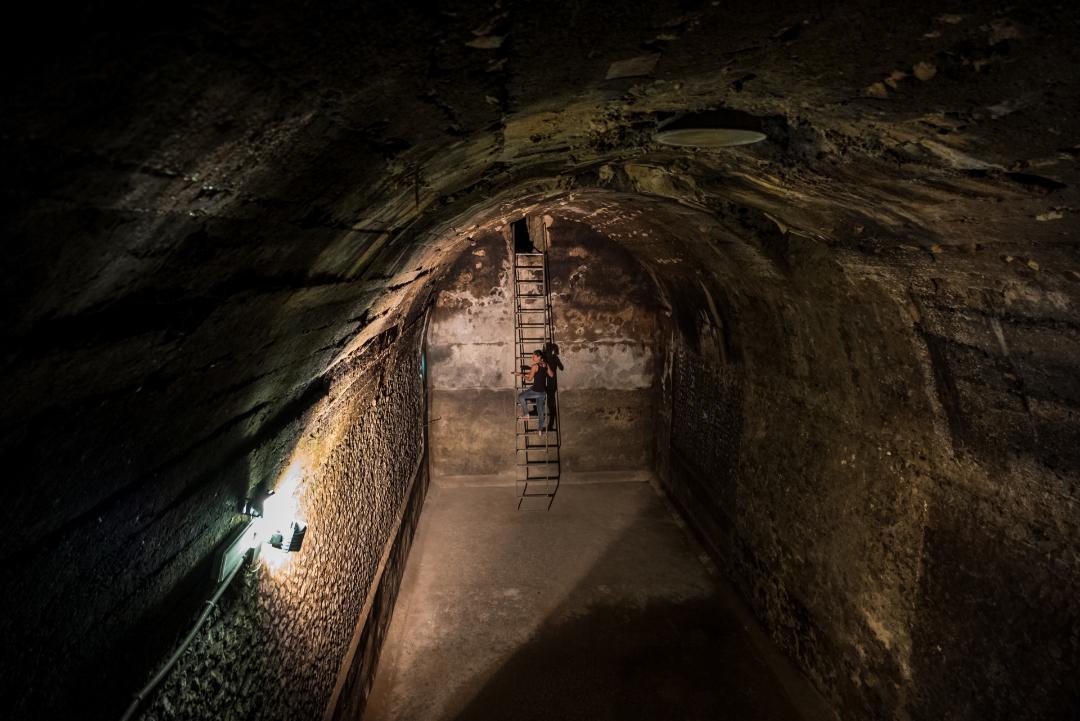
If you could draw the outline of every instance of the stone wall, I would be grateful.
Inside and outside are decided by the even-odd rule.
[[[430,371],[430,401],[432,424],[430,428],[432,471],[435,475],[469,475],[510,474],[514,460],[514,355],[513,307],[510,292],[506,241],[501,231],[491,230],[476,236],[470,241],[450,268],[432,310],[428,339],[428,360]]]
[[[557,373],[562,469],[564,474],[616,471],[646,472],[652,469],[655,431],[658,332],[656,291],[652,280],[628,252],[584,224],[550,218],[549,290],[553,314],[553,333],[562,366]],[[451,269],[432,316],[429,344],[431,371],[431,414],[435,420],[431,433],[433,472],[446,475],[511,473],[513,461],[514,336],[506,242],[499,231],[475,236]]]
[[[1077,330],[1061,315],[1074,306],[1059,282],[1020,268],[1006,283],[987,289],[960,259],[938,259],[928,280],[918,263],[900,276],[851,256],[828,260],[810,239],[764,235],[742,246],[783,262],[748,263],[736,246],[722,246],[712,261],[687,245],[678,252],[705,268],[705,283],[726,320],[720,342],[701,319],[702,299],[694,273],[674,267],[660,273],[674,306],[661,403],[671,405],[670,440],[658,466],[666,488],[777,642],[803,668],[843,718],[980,718],[1067,719],[1076,710],[1080,691],[1074,670],[1080,655],[1080,527],[1075,505],[1077,428],[1076,374],[1066,369],[1077,348]]]
[[[415,531],[419,522],[425,496],[430,480],[429,465],[426,458],[418,470],[418,476],[412,486],[411,495],[407,502],[395,537],[385,550],[378,587],[368,591],[368,600],[358,620],[349,652],[338,672],[338,684],[323,717],[335,721],[355,721],[362,718],[374,682],[378,661],[394,609]]]
[[[423,465],[423,390],[417,328],[367,365],[364,374],[309,426],[294,451],[283,483],[294,489],[300,516],[309,522],[304,545],[298,553],[285,556],[268,547],[244,575],[147,706],[143,719],[308,719],[322,718],[332,695],[336,706],[361,710],[384,631],[426,485],[426,469]]]
[[[563,472],[621,471],[651,471],[653,465],[659,344],[657,287],[637,260],[624,248],[585,224],[555,218],[548,232],[551,239],[549,267],[555,337],[563,367],[558,373]]]

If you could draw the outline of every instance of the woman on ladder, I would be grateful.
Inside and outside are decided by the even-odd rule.
[[[530,387],[520,392],[518,396],[518,402],[522,410],[523,417],[527,425],[529,415],[528,400],[535,400],[536,404],[538,424],[538,434],[543,436],[545,429],[545,409],[547,397],[547,386],[548,378],[554,377],[554,371],[545,361],[543,352],[540,348],[532,352],[532,364],[527,373],[514,372],[514,375],[524,375],[526,383],[531,383]]]

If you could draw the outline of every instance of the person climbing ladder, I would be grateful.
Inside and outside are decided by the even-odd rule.
[[[514,313],[514,349],[517,402],[520,408],[515,427],[515,483],[518,494],[517,510],[549,510],[560,485],[560,441],[562,430],[558,417],[557,390],[559,363],[553,333],[552,311],[548,291],[546,250],[550,242],[543,223],[534,223],[539,233],[529,234],[529,220],[523,217],[509,225],[507,238],[511,259]],[[530,415],[530,400],[536,404],[536,416]]]
[[[515,372],[514,375],[525,375],[525,380],[531,386],[518,394],[518,402],[521,407],[523,416],[529,418],[528,400],[535,400],[537,412],[538,427],[538,434],[543,436],[545,429],[545,409],[547,397],[547,387],[548,379],[554,376],[554,370],[546,363],[542,349],[537,349],[532,352],[532,364],[527,373]]]

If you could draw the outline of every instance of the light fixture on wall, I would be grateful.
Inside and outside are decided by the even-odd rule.
[[[727,147],[751,144],[766,139],[760,119],[745,112],[727,109],[710,110],[683,114],[661,125],[654,137],[657,142],[668,145],[680,147],[699,147],[704,148]]]
[[[285,493],[277,493],[261,487],[253,497],[246,501],[243,508],[244,513],[254,518],[254,543],[265,543],[284,552],[296,552],[300,550],[307,530],[307,525],[296,517],[296,500]]]
[[[271,569],[284,561],[279,560],[286,555],[300,550],[307,528],[306,524],[297,518],[297,504],[295,492],[301,473],[299,464],[294,464],[275,493],[262,485],[251,498],[245,500],[239,510],[252,519],[238,529],[220,546],[214,568],[217,582],[217,588],[193,627],[170,657],[144,687],[137,692],[121,719],[127,721],[134,719],[141,706],[168,674],[210,616],[221,596],[246,563],[260,557],[260,550],[264,544],[281,551],[261,557],[276,556],[278,560],[269,561]]]

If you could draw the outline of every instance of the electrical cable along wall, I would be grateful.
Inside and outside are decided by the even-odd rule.
[[[392,343],[370,349],[344,377],[338,393],[307,424],[276,487],[278,494],[288,493],[308,528],[301,548],[293,554],[267,547],[254,563],[240,569],[232,588],[222,595],[207,624],[198,633],[136,719],[225,719],[261,715],[271,718],[317,718],[363,707],[368,677],[372,672],[427,485],[424,440],[423,381],[420,356],[421,322],[419,315]]]

